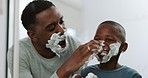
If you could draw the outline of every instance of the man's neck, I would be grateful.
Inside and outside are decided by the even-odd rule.
[[[57,55],[49,49],[41,46],[39,46],[36,44],[32,42],[33,45],[38,53],[45,58],[49,59],[55,57]]]

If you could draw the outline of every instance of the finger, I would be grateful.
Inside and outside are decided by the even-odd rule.
[[[81,78],[81,76],[82,75],[78,74],[73,77],[75,78]]]
[[[88,46],[90,47],[88,48],[93,49],[99,49],[99,45],[97,44],[92,44]]]
[[[96,40],[91,40],[86,44],[89,45],[94,44],[98,44],[99,46],[100,42]]]
[[[89,51],[91,51],[91,49],[97,49],[99,44],[100,44],[100,42],[95,40],[92,40],[87,43],[83,45],[85,46],[84,50]]]
[[[89,50],[91,50],[90,46],[87,46],[87,50],[91,51]]]
[[[87,43],[82,45],[78,48],[78,52],[80,52],[82,56],[84,56],[88,57],[95,52],[96,54],[97,52],[98,47],[100,43],[99,42],[95,40],[92,40]],[[95,49],[96,49],[95,51],[91,51]]]

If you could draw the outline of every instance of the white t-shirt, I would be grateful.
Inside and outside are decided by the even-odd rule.
[[[21,40],[20,41],[20,45],[19,54],[20,52],[19,61],[19,75],[20,77],[18,78],[50,78],[52,75],[52,78],[58,78],[56,74],[56,71],[65,61],[76,49],[80,44],[81,43],[77,40],[68,35],[68,39],[67,39],[69,43],[69,47],[68,52],[64,55],[60,57],[56,56],[50,59],[47,59],[41,56],[36,50],[32,44],[31,39],[28,37]],[[13,47],[11,47],[8,51],[8,65],[10,69],[11,74],[12,74],[13,66],[12,68],[13,63],[12,61],[13,51]]]

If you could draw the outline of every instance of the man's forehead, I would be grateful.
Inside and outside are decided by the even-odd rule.
[[[48,20],[52,21],[56,21],[60,19],[62,17],[63,17],[60,13],[56,8],[56,7],[53,6],[49,8],[36,15],[37,22],[39,19],[44,19],[50,21]]]
[[[52,19],[57,20],[61,18],[62,17],[63,17],[61,13],[59,12],[57,8],[53,6],[54,7],[51,7],[52,12],[51,10],[52,13],[51,14]]]

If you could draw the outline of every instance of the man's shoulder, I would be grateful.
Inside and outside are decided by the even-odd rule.
[[[26,49],[30,50],[28,49],[33,47],[31,46],[33,46],[29,37],[26,37],[19,40],[19,51],[22,52],[26,50]],[[14,45],[13,45],[9,48],[8,53],[10,51],[11,52],[12,51],[13,52]]]
[[[30,43],[31,39],[28,37],[24,37],[26,38],[23,38],[19,40],[21,44],[26,43]]]
[[[70,45],[71,44],[72,44],[78,47],[81,43],[80,40],[79,41],[76,37],[70,36],[72,35],[67,34],[67,39]]]
[[[22,39],[21,38],[19,42],[20,48],[23,47],[23,48],[26,47],[32,47],[33,46],[30,38],[28,37],[26,37]]]

